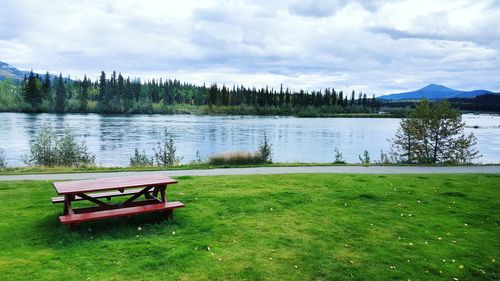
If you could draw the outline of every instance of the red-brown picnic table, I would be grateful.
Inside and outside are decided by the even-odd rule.
[[[64,202],[64,206],[63,215],[59,217],[61,223],[74,226],[84,221],[94,220],[114,217],[129,216],[135,214],[139,214],[159,211],[163,211],[167,214],[167,218],[171,219],[173,209],[184,207],[184,204],[178,201],[167,201],[166,189],[168,185],[177,183],[177,181],[163,174],[148,174],[150,175],[109,178],[105,178],[93,180],[88,180],[61,182],[55,182],[54,186],[57,193],[65,198],[60,197],[52,198],[52,203],[57,203]],[[85,200],[95,203],[98,206],[74,209],[71,202]],[[100,199],[105,198],[110,199],[117,196],[129,196],[131,197],[119,203],[106,202]],[[145,196],[143,200],[138,200],[141,196]]]

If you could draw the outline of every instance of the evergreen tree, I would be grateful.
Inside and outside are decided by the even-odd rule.
[[[24,85],[23,90],[23,96],[25,101],[31,105],[32,109],[33,110],[37,110],[39,105],[40,105],[42,99],[40,90],[37,84],[37,80],[32,70],[31,71],[27,80]]]
[[[50,77],[49,72],[45,72],[47,73],[45,74],[42,86],[42,98],[45,99],[50,99],[51,80]]]
[[[56,84],[55,99],[55,104],[54,108],[55,112],[61,113],[65,111],[66,97],[67,93],[66,90],[62,76],[62,74],[61,73],[57,80]]]
[[[210,87],[209,92],[209,107],[212,108],[213,108],[213,106],[217,104],[217,101],[218,89],[216,84],[214,84]]]
[[[221,91],[221,103],[223,106],[227,106],[229,103],[229,93],[225,85],[223,85]]]
[[[125,81],[121,73],[118,75],[117,90],[117,96],[115,99],[115,107],[118,111],[123,112],[122,103],[123,98],[125,95]]]
[[[132,106],[132,102],[134,97],[133,92],[133,88],[131,84],[130,79],[128,76],[127,79],[125,83],[125,93],[123,97],[124,101],[123,102],[124,110],[126,111],[130,110]]]
[[[332,103],[331,101],[332,105],[337,105],[337,94],[335,90],[336,89],[332,89],[332,99],[331,97]]]
[[[118,109],[119,105],[117,102],[118,94],[118,87],[116,71],[113,71],[108,84],[108,97],[109,101],[107,105],[107,111],[110,112],[117,112],[117,107]]]
[[[88,94],[90,83],[85,74],[81,87],[80,104],[80,110],[81,112],[85,112],[87,111],[88,99]]]
[[[108,89],[107,84],[106,75],[104,71],[101,71],[101,74],[99,80],[99,95],[98,97],[100,109],[104,111],[108,109],[109,100],[108,93]]]

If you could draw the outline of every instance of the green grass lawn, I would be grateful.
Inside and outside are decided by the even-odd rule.
[[[178,177],[179,183],[169,190],[169,199],[183,201],[187,207],[174,211],[173,222],[164,221],[162,213],[84,223],[75,231],[59,224],[57,218],[62,209],[62,205],[51,205],[50,197],[56,195],[50,182],[0,182],[0,275],[2,280],[297,280],[452,280],[496,280],[499,273],[500,223],[500,175],[342,175],[312,174],[297,175]]]

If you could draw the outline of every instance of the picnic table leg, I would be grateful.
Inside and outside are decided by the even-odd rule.
[[[64,212],[63,210],[64,215],[73,215],[74,213],[73,208],[72,210],[71,202],[76,198],[74,197],[76,196],[67,194],[63,197],[65,197],[64,206]],[[77,228],[78,224],[70,224],[70,228],[73,229]]]
[[[166,191],[166,186],[161,186],[163,187],[159,187],[160,195],[161,195],[161,199],[162,203],[166,203],[167,202]]]
[[[168,186],[164,185],[166,186],[159,187],[159,190],[161,195],[161,199],[163,203],[165,203],[167,202],[166,187]],[[169,209],[171,210],[165,210],[165,213],[168,221],[171,221],[173,218],[173,210]]]
[[[63,214],[66,215],[73,215],[74,213],[74,212],[71,206],[71,203],[74,199],[74,195],[70,195],[68,194],[64,195],[64,197],[65,201],[64,202],[64,209]]]
[[[173,210],[166,210],[165,212],[167,219],[167,221],[169,221],[173,220]]]

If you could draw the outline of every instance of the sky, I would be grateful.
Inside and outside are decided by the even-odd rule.
[[[23,70],[33,69],[38,72],[62,73],[73,78],[83,78],[84,73],[95,80],[102,69],[108,73],[115,70],[127,76],[144,78],[169,78],[199,84],[216,82],[220,84],[279,88],[280,84],[295,89],[315,90],[329,88],[379,95],[418,89],[430,83],[435,83],[462,90],[485,89],[500,92],[500,0],[388,0],[315,0],[268,1],[264,0],[202,0],[163,1],[135,0],[109,1],[70,1],[0,0],[0,60]]]

